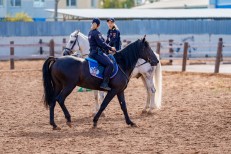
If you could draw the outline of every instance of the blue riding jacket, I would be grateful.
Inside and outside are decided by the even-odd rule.
[[[111,46],[116,48],[116,50],[120,50],[121,48],[120,32],[117,28],[116,30],[116,27],[113,27],[113,28],[108,30],[107,34],[107,38],[106,43],[110,45]]]

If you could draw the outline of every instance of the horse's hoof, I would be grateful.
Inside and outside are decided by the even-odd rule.
[[[150,110],[146,113],[149,115],[155,114],[151,111],[153,110]]]
[[[71,128],[72,128],[72,123],[70,122],[66,122],[67,125]]]
[[[53,130],[61,130],[61,128],[57,126],[58,127],[53,127]]]
[[[147,113],[146,109],[143,109],[141,113],[142,114],[146,114]]]
[[[129,124],[132,126],[130,127],[139,127],[134,123]]]
[[[93,123],[93,128],[97,128],[97,123]]]

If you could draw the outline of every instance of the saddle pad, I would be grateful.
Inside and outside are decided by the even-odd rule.
[[[91,75],[98,78],[103,79],[103,73],[105,68],[101,65],[95,60],[91,58],[87,57],[88,58],[84,58],[88,61],[90,73]],[[110,54],[108,55],[111,60],[112,60],[113,64],[114,68],[113,66],[113,71],[110,77],[111,78],[112,78],[117,74],[118,70],[118,66],[114,57],[112,56],[114,55],[110,55]]]

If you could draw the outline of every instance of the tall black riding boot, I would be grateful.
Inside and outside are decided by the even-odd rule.
[[[112,89],[108,86],[109,80],[109,79],[110,78],[106,77],[103,79],[103,83],[100,85],[100,89],[101,88],[105,90],[110,91]]]

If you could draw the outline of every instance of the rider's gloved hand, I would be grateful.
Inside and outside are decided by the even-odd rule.
[[[113,54],[112,55],[116,53],[116,51],[115,47],[112,47],[110,51],[109,50],[109,54]]]
[[[116,51],[115,47],[111,47],[111,51],[117,52]]]

